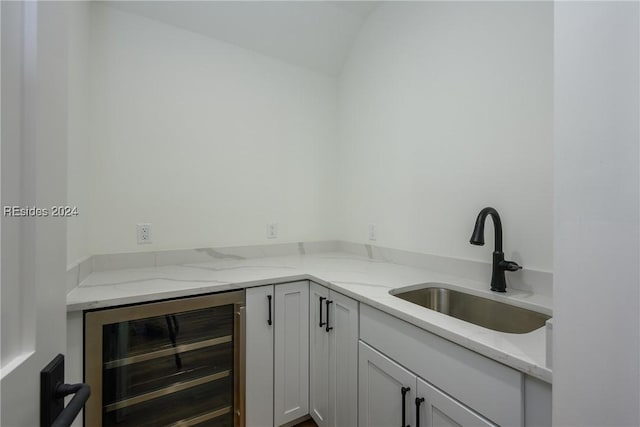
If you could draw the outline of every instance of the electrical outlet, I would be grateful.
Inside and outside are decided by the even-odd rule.
[[[377,232],[376,225],[374,224],[369,224],[368,229],[368,239],[371,241],[375,241],[377,238]]]
[[[269,239],[276,239],[278,235],[278,224],[276,223],[269,223],[268,225],[267,223],[266,237]]]
[[[148,244],[152,242],[152,236],[151,229],[152,225],[149,223],[142,224],[137,224],[137,244]]]

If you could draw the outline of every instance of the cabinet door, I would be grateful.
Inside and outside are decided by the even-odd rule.
[[[329,335],[329,398],[330,418],[329,425],[337,427],[351,427],[357,425],[358,413],[358,402],[357,398],[358,384],[358,302],[331,290],[330,295],[329,323],[331,328]]]
[[[246,289],[246,340],[245,397],[246,427],[264,427],[273,426],[274,414],[273,384],[274,376],[273,364],[274,360],[274,305],[275,301],[274,286],[260,286]]]
[[[413,426],[416,377],[390,359],[360,341],[359,346],[359,427],[365,427]],[[403,395],[402,389],[410,389]]]
[[[309,413],[309,285],[307,281],[278,285],[275,289],[275,348],[274,405],[275,409],[274,420],[276,427],[285,424]]]
[[[333,424],[329,424],[329,335],[326,325],[327,320],[326,303],[329,297],[329,289],[314,283],[310,283],[310,294],[309,305],[310,315],[309,334],[310,338],[309,371],[310,390],[309,395],[310,415],[319,427],[326,427]]]
[[[416,421],[416,427],[449,427],[496,426],[494,424],[457,401],[453,399],[428,383],[418,378],[417,381],[417,397],[425,399],[413,410],[418,411],[416,418],[419,421],[419,425]]]

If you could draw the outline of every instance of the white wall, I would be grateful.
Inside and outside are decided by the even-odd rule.
[[[68,100],[67,132],[68,136],[67,205],[78,207],[78,216],[70,217],[67,221],[67,263],[71,264],[89,255],[88,246],[89,204],[90,182],[91,170],[89,166],[89,47],[90,31],[90,6],[88,2],[82,1],[67,2],[68,16],[67,32],[68,36]]]
[[[636,2],[555,2],[555,131],[554,140],[555,206],[554,345],[553,420],[557,426],[640,426],[640,298],[639,188],[640,42],[640,5]]]
[[[224,43],[157,22],[99,5],[93,5],[91,51],[91,94],[90,199],[89,250],[92,254],[131,251],[319,240],[331,238],[334,186],[336,85],[333,79]],[[136,245],[136,223],[153,223],[153,245]],[[267,222],[279,223],[279,240],[266,240]]]
[[[377,245],[489,262],[493,243],[488,235],[485,249],[467,243],[477,211],[490,204],[503,215],[506,255],[528,268],[552,271],[552,5],[540,3],[399,3],[380,5],[365,24],[339,81],[206,37],[108,7],[92,4],[90,100],[90,145],[74,152],[77,157],[89,156],[88,163],[70,161],[70,175],[90,177],[70,186],[70,202],[84,203],[82,196],[90,192],[88,213],[70,225],[69,262],[89,254],[330,239],[334,238],[367,243],[367,225],[374,222],[378,229]],[[154,244],[136,245],[135,224],[152,222]],[[265,238],[266,223],[279,222],[280,238],[274,242]],[[83,231],[88,229],[87,245],[83,246]]]
[[[477,212],[486,205],[497,208],[503,219],[506,256],[529,268],[552,271],[552,86],[553,8],[551,3],[523,3],[391,2],[377,8],[365,23],[341,77],[339,96],[341,132],[340,159],[341,213],[340,236],[346,240],[367,243],[367,228],[370,223],[377,225],[379,245],[447,256],[490,262],[493,248],[492,225],[487,226],[487,247],[470,246],[469,240]]]

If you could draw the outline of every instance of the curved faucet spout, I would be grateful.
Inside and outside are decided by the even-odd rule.
[[[495,252],[503,252],[502,243],[502,226],[500,217],[496,209],[490,207],[486,207],[480,211],[477,217],[472,235],[470,240],[470,244],[482,246],[485,244],[484,237],[484,229],[486,217],[490,215],[493,221],[494,226],[495,244]]]

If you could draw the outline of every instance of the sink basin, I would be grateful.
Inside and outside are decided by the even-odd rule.
[[[424,288],[391,293],[397,297],[429,309],[496,331],[518,334],[528,333],[543,326],[550,316],[534,311],[493,300],[441,287],[428,287]]]

